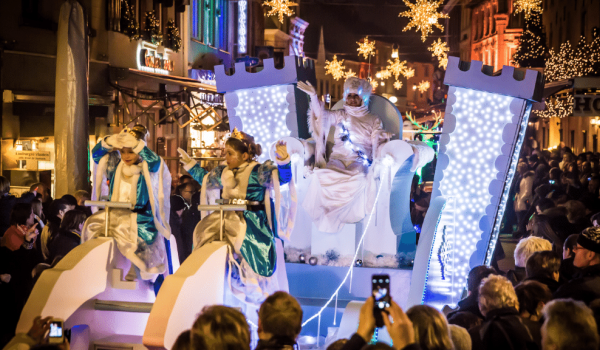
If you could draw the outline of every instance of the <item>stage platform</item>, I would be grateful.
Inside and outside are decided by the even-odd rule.
[[[392,298],[404,308],[406,302],[411,283],[412,269],[373,268],[361,267],[356,267],[353,269],[350,289],[350,279],[341,287],[337,300],[337,315],[335,311],[335,298],[322,313],[320,325],[320,336],[326,336],[329,328],[339,326],[346,305],[352,301],[363,301],[371,295],[371,275],[376,274],[389,274],[391,282],[390,287]],[[325,266],[296,263],[286,263],[290,294],[297,298],[303,309],[305,320],[317,313],[333,294],[343,280],[349,268],[345,267],[339,267]],[[302,328],[302,335],[317,336],[318,319],[315,319]],[[336,318],[335,326],[334,325],[334,313]]]

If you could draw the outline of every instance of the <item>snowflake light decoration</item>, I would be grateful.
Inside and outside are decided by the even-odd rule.
[[[380,71],[376,74],[377,78],[383,79],[384,80],[389,78],[393,75],[392,74],[388,69],[385,69]]]
[[[415,73],[415,70],[412,68],[406,68],[403,72],[404,77],[408,79],[414,77]]]
[[[293,6],[297,6],[297,4],[289,1],[290,0],[268,0],[263,2],[263,6],[270,6],[271,8],[267,14],[268,17],[272,16],[277,15],[280,22],[283,23],[284,19],[284,16],[292,16],[295,12],[288,7]]]
[[[344,77],[345,73],[344,74],[345,66],[343,65],[344,61],[345,60],[338,61],[336,56],[335,54],[332,61],[330,61],[326,60],[326,66],[325,64],[326,74],[332,75],[335,80],[338,80]]]
[[[401,61],[397,58],[396,57],[394,61],[390,60],[388,60],[389,65],[385,69],[392,73],[397,81],[400,75],[402,75],[406,76],[406,73],[409,68],[406,66],[407,60]],[[413,69],[413,73],[414,75],[414,71]]]
[[[415,27],[417,31],[421,31],[421,38],[424,43],[429,34],[433,32],[433,26],[443,31],[444,27],[438,23],[438,19],[443,18],[449,18],[448,14],[438,13],[437,11],[438,7],[443,4],[443,0],[416,0],[416,3],[412,3],[407,0],[403,0],[405,4],[410,9],[399,14],[400,17],[406,17],[410,18],[410,21],[403,31],[407,31]]]
[[[367,59],[371,56],[375,56],[375,45],[376,41],[369,41],[368,36],[364,38],[362,43],[360,42],[356,42],[359,46],[357,50],[358,52],[358,56],[363,55],[365,59]]]
[[[356,72],[353,72],[352,69],[349,69],[348,71],[344,73],[344,77],[347,78],[352,77],[356,77]]]
[[[375,89],[379,86],[379,84],[377,80],[373,80],[370,82],[374,90]]]
[[[402,86],[402,82],[398,81],[395,81],[393,85],[393,87],[397,90],[399,90]]]
[[[422,93],[426,92],[430,87],[430,83],[427,81],[422,81],[417,85],[417,89]]]
[[[439,40],[433,42],[431,46],[427,49],[432,52],[432,56],[437,58],[439,63],[439,67],[443,67],[445,70],[448,62],[448,56],[447,52],[449,51],[449,48],[446,42],[444,42],[440,39],[437,39]]]
[[[541,14],[543,12],[542,5],[542,0],[516,0],[513,5],[514,9],[514,13],[515,15],[521,12],[524,12],[525,19],[529,19],[532,13],[536,12]]]

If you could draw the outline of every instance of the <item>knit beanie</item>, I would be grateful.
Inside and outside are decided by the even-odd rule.
[[[583,230],[581,234],[578,236],[577,243],[584,248],[591,251],[596,253],[600,253],[600,227],[590,227]]]

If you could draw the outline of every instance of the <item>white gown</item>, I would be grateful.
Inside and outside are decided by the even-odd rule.
[[[351,107],[345,105],[343,110],[327,111],[320,102],[318,111],[314,108],[309,113],[309,121],[313,137],[317,143],[316,166],[313,170],[307,194],[302,205],[320,231],[333,233],[339,231],[345,223],[355,223],[363,219],[373,207],[377,190],[373,172],[370,166],[343,140],[344,128],[348,131],[349,137],[355,148],[359,148],[369,160],[373,160],[374,154],[382,139],[383,127],[380,118],[375,115],[369,113],[367,106]],[[324,143],[329,132],[330,126],[335,126],[335,141],[328,161],[324,163],[324,156],[318,152],[324,153]],[[315,102],[311,102],[312,107],[316,107]]]

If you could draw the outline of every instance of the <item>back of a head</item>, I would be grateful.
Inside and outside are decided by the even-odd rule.
[[[360,349],[362,350],[393,350],[395,349],[391,346],[385,343],[381,342],[377,342],[377,343],[365,345],[365,346]]]
[[[586,215],[586,207],[581,201],[577,200],[569,200],[564,205],[567,209],[567,218],[568,218],[570,222],[574,222],[578,220]]]
[[[563,251],[566,251],[568,248],[572,255],[573,254],[575,246],[577,245],[577,239],[579,235],[580,234],[572,234],[568,236],[564,243],[563,247]]]
[[[544,277],[552,279],[554,278],[554,274],[559,272],[561,260],[553,251],[539,251],[533,253],[529,258],[526,263],[526,274],[528,278],[537,277]]]
[[[61,196],[60,200],[65,202],[67,206],[68,205],[73,206],[77,206],[78,204],[77,200],[75,197],[75,196],[68,194]]]
[[[348,339],[342,338],[344,339],[339,339],[335,341],[328,346],[327,346],[326,350],[341,350],[348,341]]]
[[[537,204],[538,209],[539,208],[541,212],[543,212],[548,209],[554,208],[555,206],[555,202],[548,198],[541,198]]]
[[[489,267],[484,265],[480,265],[473,268],[469,271],[467,282],[468,287],[468,291],[477,295],[479,286],[480,286],[482,280],[492,274],[497,274],[496,270],[492,267]]]
[[[286,338],[290,340],[295,340],[300,333],[302,325],[303,312],[299,303],[294,297],[287,293],[282,291],[278,291],[269,296],[261,305],[259,312],[259,319],[263,332],[270,333],[273,337],[280,338]]]
[[[537,309],[540,302],[544,304],[548,303],[552,298],[552,294],[547,286],[537,281],[530,280],[522,282],[514,288],[517,296],[519,304],[519,312],[523,313],[527,312],[531,315],[535,315],[538,313]]]
[[[519,310],[519,305],[518,300],[513,286],[509,280],[503,276],[497,275],[490,275],[482,281],[481,285],[479,288],[479,297],[478,302],[481,313],[485,316],[490,311],[498,309],[511,307]]]
[[[569,299],[557,299],[548,303],[543,310],[545,321],[542,327],[542,333],[544,336],[543,343],[548,346],[558,350],[597,350],[600,344],[600,339],[597,332],[597,326],[591,309],[582,302]]]
[[[415,333],[415,340],[420,346],[422,350],[450,350],[453,348],[450,338],[450,334],[447,322],[444,316],[436,309],[426,305],[416,305],[407,310],[406,314],[412,322]]]
[[[250,330],[245,317],[241,312],[233,308],[221,305],[205,306],[191,329],[193,336],[198,335],[202,337],[208,349],[215,350],[227,350],[231,349],[250,350]]]
[[[10,192],[10,179],[9,181],[6,177],[0,176],[0,196],[7,194]]]
[[[180,334],[171,348],[171,350],[206,350],[210,349],[207,346],[203,336],[191,332],[191,330],[186,330]]]
[[[82,211],[76,209],[67,212],[64,216],[62,220],[60,225],[60,229],[66,231],[79,230],[80,225],[85,222],[86,218],[86,214]]]
[[[90,200],[91,198],[90,193],[84,190],[79,190],[74,193],[74,196],[79,204],[86,200]]]
[[[16,203],[12,209],[10,217],[10,225],[25,225],[30,216],[31,216],[32,210],[31,204],[25,203]]]
[[[517,245],[514,252],[515,265],[519,267],[525,267],[527,260],[533,253],[537,251],[541,251],[552,250],[552,243],[549,241],[540,237],[533,236],[529,236],[520,240]]]
[[[450,324],[449,326],[452,342],[454,346],[454,350],[472,350],[472,343],[471,338],[468,332],[468,330],[458,325]]]

